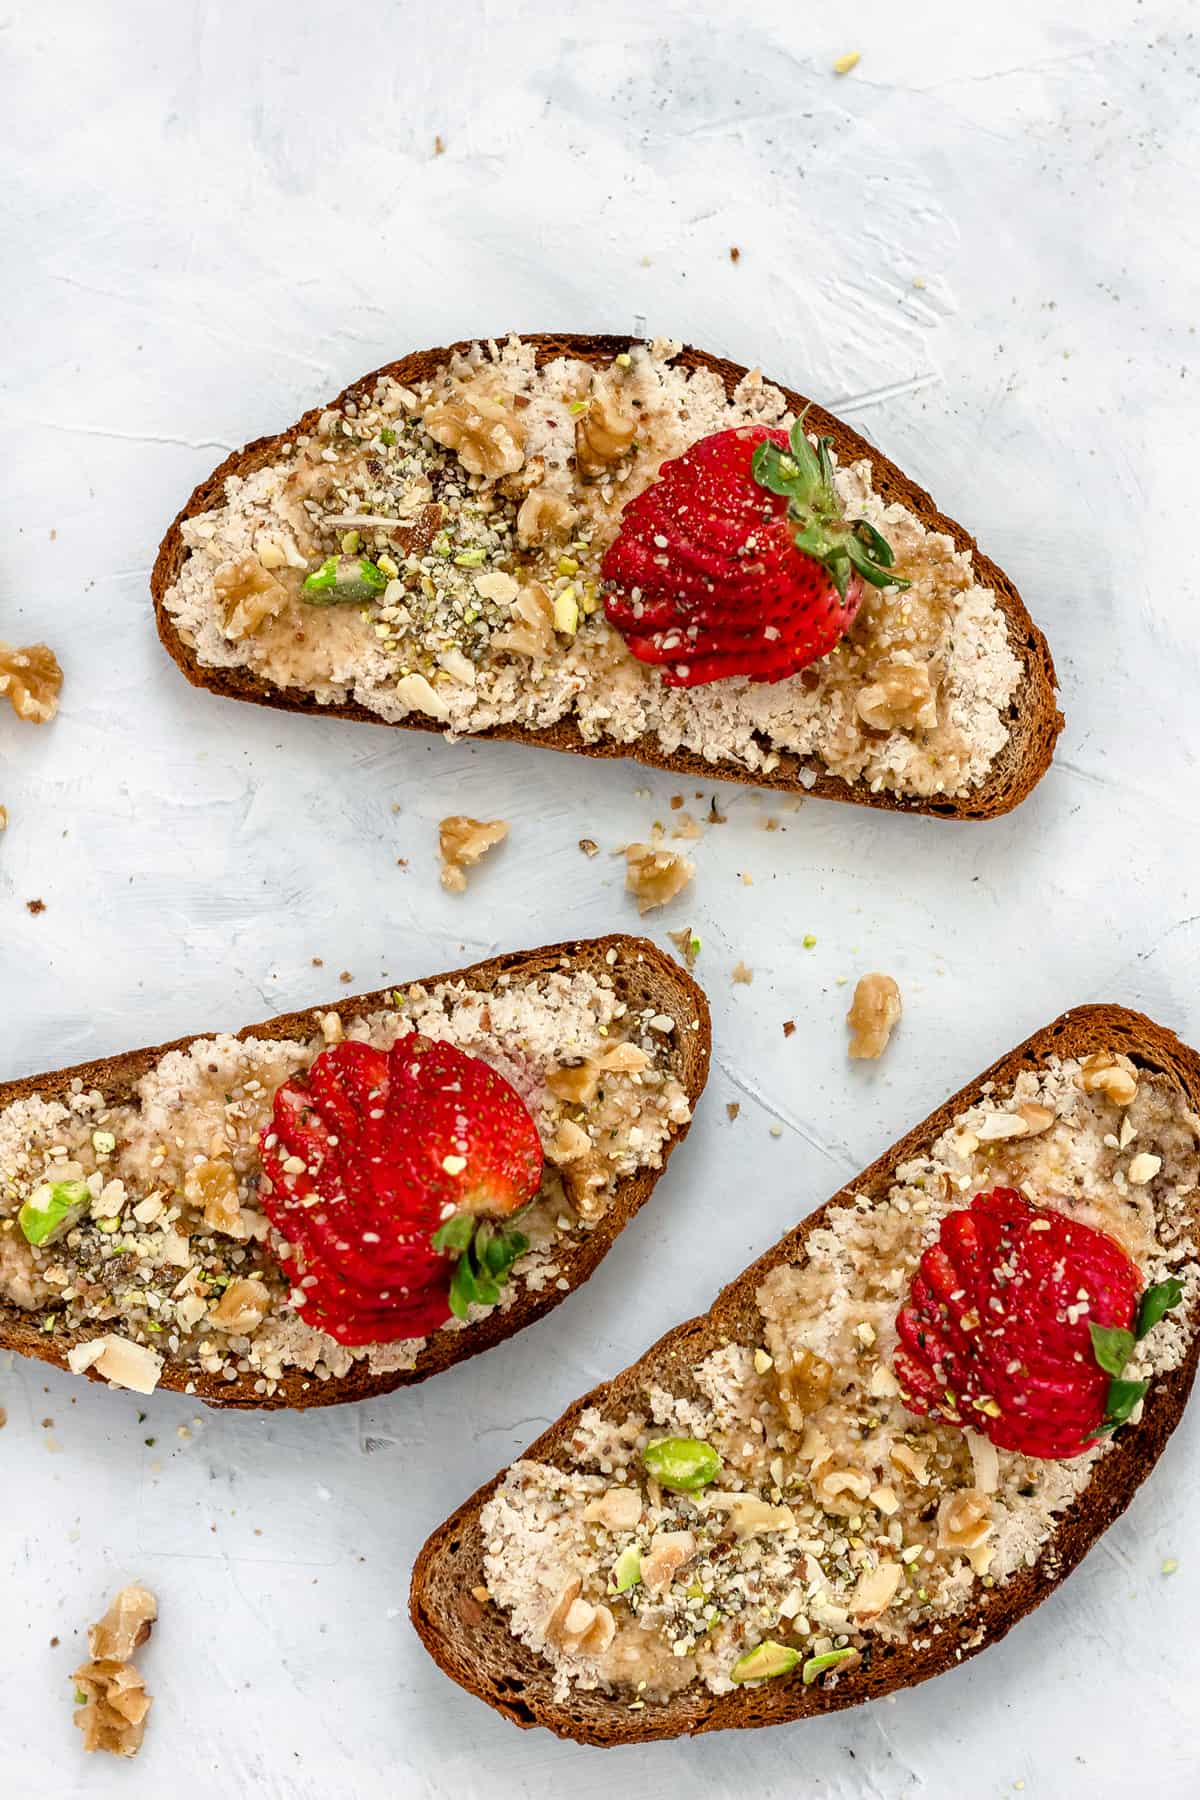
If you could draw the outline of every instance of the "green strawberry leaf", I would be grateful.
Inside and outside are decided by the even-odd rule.
[[[1125,1328],[1101,1326],[1090,1322],[1089,1329],[1095,1361],[1102,1370],[1114,1377],[1120,1376],[1134,1348],[1134,1334]]]
[[[1114,1378],[1110,1384],[1104,1420],[1093,1435],[1098,1438],[1114,1431],[1127,1422],[1134,1409],[1149,1387],[1149,1380],[1128,1380]]]
[[[792,497],[797,491],[799,471],[793,460],[785,456],[773,442],[765,440],[757,446],[752,458],[751,469],[754,481],[769,491],[784,497]]]
[[[453,1216],[433,1234],[432,1242],[434,1249],[443,1250],[465,1251],[469,1246],[476,1226],[476,1220],[470,1214],[462,1213]]]
[[[1182,1284],[1177,1277],[1172,1277],[1148,1289],[1143,1296],[1139,1308],[1135,1329],[1136,1340],[1140,1341],[1164,1317],[1166,1312],[1179,1304],[1183,1296]]]
[[[472,1304],[492,1306],[499,1302],[501,1286],[507,1281],[514,1263],[529,1247],[529,1240],[519,1230],[485,1219],[481,1220],[463,1212],[446,1221],[431,1238],[434,1248],[458,1254],[449,1290],[449,1303],[454,1316],[465,1319]]]
[[[873,526],[866,519],[858,518],[851,522],[855,536],[866,546],[875,561],[886,568],[892,568],[894,561],[894,556],[888,540]],[[908,585],[897,580],[896,585]]]

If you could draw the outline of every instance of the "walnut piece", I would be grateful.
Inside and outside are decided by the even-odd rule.
[[[148,1639],[158,1611],[155,1596],[143,1587],[132,1585],[119,1591],[105,1615],[88,1633],[90,1659],[76,1670],[71,1678],[83,1699],[74,1716],[75,1725],[83,1732],[85,1751],[102,1751],[130,1757],[140,1748],[152,1697],[145,1692],[143,1679],[129,1660],[135,1650]]]
[[[1081,1064],[1080,1084],[1086,1093],[1100,1093],[1118,1106],[1127,1107],[1137,1094],[1138,1082],[1136,1067],[1128,1057],[1107,1051],[1097,1051],[1088,1056]]]
[[[864,1571],[858,1580],[849,1602],[849,1610],[854,1619],[860,1622],[875,1618],[888,1608],[900,1587],[903,1571],[899,1562],[889,1560],[880,1563],[875,1569]]]
[[[847,1019],[851,1034],[848,1052],[851,1059],[878,1059],[886,1048],[893,1028],[900,1018],[902,1010],[900,992],[897,983],[889,975],[873,972],[861,977],[857,984]]]
[[[897,661],[880,664],[874,681],[859,693],[855,704],[859,717],[867,726],[877,730],[905,729],[932,729],[937,723],[936,694],[927,665]]]
[[[774,1506],[751,1493],[709,1493],[707,1500],[709,1505],[728,1514],[728,1522],[738,1542],[769,1532],[793,1529],[796,1522],[792,1509],[787,1505]]]
[[[213,577],[214,595],[222,611],[224,636],[233,642],[255,635],[264,624],[278,615],[288,598],[287,590],[265,567],[257,556],[247,555],[237,560],[223,563],[216,570]]]
[[[609,1647],[615,1634],[615,1621],[610,1610],[604,1605],[594,1605],[581,1598],[582,1581],[576,1576],[569,1580],[559,1594],[545,1627],[545,1639],[568,1654],[600,1655]]]
[[[543,585],[536,581],[523,586],[512,605],[512,623],[493,636],[492,644],[495,649],[527,656],[536,659],[544,659],[552,653],[556,644],[552,603]]]
[[[631,1530],[636,1527],[641,1517],[642,1509],[641,1497],[635,1488],[628,1487],[613,1487],[586,1505],[583,1516],[585,1523],[597,1523],[612,1531]]]
[[[265,1284],[255,1278],[240,1278],[231,1282],[208,1316],[209,1323],[227,1332],[241,1336],[247,1336],[257,1329],[269,1311],[271,1302],[270,1293]]]
[[[468,472],[495,480],[519,470],[524,462],[524,431],[513,408],[502,403],[496,393],[486,394],[474,386],[464,386],[457,393],[426,411],[422,420],[423,429],[440,444],[454,451]]]
[[[800,1345],[779,1351],[775,1355],[775,1371],[781,1403],[790,1424],[796,1429],[803,1429],[806,1415],[820,1408],[828,1398],[833,1382],[833,1368],[827,1360]]]
[[[564,496],[537,486],[524,498],[516,517],[517,542],[524,548],[533,548],[567,538],[578,517],[576,510]]]
[[[870,1478],[860,1470],[837,1466],[823,1469],[810,1483],[814,1497],[826,1512],[839,1516],[850,1517],[860,1511],[862,1502],[868,1498],[873,1484]]]
[[[7,696],[18,718],[33,723],[49,722],[56,714],[63,681],[62,670],[53,652],[43,643],[19,647],[0,641],[0,696]]]
[[[575,446],[577,467],[583,478],[596,478],[626,453],[632,444],[637,430],[637,415],[624,405],[617,386],[610,378],[596,377],[593,381],[591,393],[575,424]]]
[[[659,846],[633,842],[626,847],[626,890],[636,896],[641,915],[665,904],[683,890],[695,874],[695,866],[685,855]]]
[[[184,1196],[189,1205],[202,1215],[204,1225],[211,1230],[235,1237],[241,1235],[241,1220],[237,1178],[230,1163],[222,1158],[204,1161],[188,1170],[184,1179]]]
[[[594,1100],[603,1076],[608,1073],[639,1074],[648,1066],[649,1058],[646,1052],[638,1046],[628,1042],[616,1042],[580,1063],[550,1070],[546,1077],[546,1085],[551,1093],[570,1104],[587,1105]]]
[[[985,1541],[993,1529],[991,1502],[987,1495],[975,1489],[962,1489],[946,1495],[939,1505],[937,1517],[937,1547],[962,1553],[967,1556],[977,1574],[985,1573],[993,1552],[985,1548]]]
[[[439,847],[442,860],[441,883],[450,892],[465,892],[467,885],[466,868],[474,865],[491,848],[506,838],[509,828],[507,821],[480,821],[464,815],[451,815],[441,820],[439,827]]]
[[[698,1541],[691,1531],[656,1531],[641,1559],[641,1583],[651,1593],[662,1592],[671,1585],[680,1569],[695,1556]]]

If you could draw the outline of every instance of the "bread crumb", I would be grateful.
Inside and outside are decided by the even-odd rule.
[[[753,980],[753,970],[743,962],[739,961],[734,966],[732,973],[732,980],[735,984],[750,985]]]
[[[8,823],[8,814],[6,806],[0,805],[0,832],[4,831],[7,827]]]
[[[684,797],[681,793],[670,796],[670,806],[672,810],[679,810],[684,804]]]
[[[433,147],[433,154],[435,158],[442,156],[445,152],[446,146],[443,138],[439,135],[435,135]]]
[[[736,264],[740,260],[741,252],[739,247],[735,245],[730,247],[729,252],[730,261]]]
[[[352,982],[354,978],[352,972],[344,970],[339,974],[338,981],[344,984],[348,984]]]
[[[747,872],[741,872],[740,879],[743,885],[749,886],[753,885],[753,878],[751,874]]]
[[[315,956],[311,958],[311,966],[315,968],[320,968],[324,966],[322,958]]]
[[[834,73],[839,76],[844,76],[853,70],[861,60],[861,53],[855,51],[843,55],[837,58],[832,65]]]
[[[29,899],[25,904],[28,912],[32,915],[36,916],[42,913],[47,909],[44,900],[40,898]]]
[[[783,1022],[782,1030],[785,1038],[789,1038],[795,1033],[796,1025],[794,1020],[788,1019]]]
[[[466,869],[478,862],[485,853],[508,836],[509,824],[504,820],[482,821],[463,815],[451,815],[441,820],[439,827],[439,848],[442,861],[441,885],[451,892],[464,892],[467,886]]]
[[[728,1119],[732,1122],[736,1120],[740,1112],[740,1103],[736,1102],[728,1102],[726,1105],[726,1111]]]
[[[584,837],[578,840],[578,848],[587,856],[591,858],[597,855],[599,851],[598,843],[593,839]]]
[[[773,1122],[769,1129],[769,1133],[772,1137],[777,1139],[782,1137],[783,1133],[783,1127],[779,1122]]]

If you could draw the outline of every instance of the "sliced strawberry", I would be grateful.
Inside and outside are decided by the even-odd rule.
[[[603,559],[606,614],[636,658],[660,668],[667,686],[695,686],[737,674],[768,683],[781,680],[827,654],[851,625],[861,601],[863,580],[878,586],[907,586],[891,569],[892,553],[884,538],[863,520],[846,521],[834,488],[828,439],[811,448],[800,420],[789,434],[761,426],[738,428],[702,439],[680,457],[664,464],[657,480],[625,507],[617,537]]]
[[[1111,1375],[1096,1361],[1091,1326],[1130,1331],[1142,1282],[1137,1268],[1113,1239],[1054,1210],[1036,1207],[1015,1190],[995,1189],[943,1218],[938,1240],[924,1251],[906,1303],[897,1316],[898,1349],[893,1364],[906,1404],[915,1411],[983,1432],[998,1446],[1049,1459],[1079,1455],[1105,1426]]]
[[[412,1033],[398,1040],[389,1055],[350,1040],[322,1053],[310,1068],[278,1089],[271,1126],[262,1134],[263,1206],[275,1226],[298,1252],[294,1293],[301,1315],[348,1345],[424,1335],[475,1299],[493,1303],[502,1278],[525,1242],[517,1231],[497,1231],[490,1221],[504,1219],[529,1201],[541,1184],[542,1156],[536,1126],[514,1088],[486,1063],[451,1046]]]

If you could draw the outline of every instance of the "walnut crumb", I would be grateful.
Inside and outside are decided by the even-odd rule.
[[[441,820],[439,827],[439,848],[442,861],[441,884],[450,892],[464,892],[467,886],[466,869],[478,862],[486,852],[508,836],[509,826],[505,820],[482,821],[463,815],[451,815]]]
[[[599,845],[594,839],[584,837],[578,840],[578,849],[591,859],[599,853]]]
[[[694,864],[680,853],[666,849],[659,845],[632,843],[626,847],[626,890],[637,897],[640,913],[644,914],[666,903],[677,895],[691,880],[695,872]]]
[[[339,975],[338,980],[343,984],[348,984],[352,982],[354,978],[352,972],[344,969]]]
[[[700,940],[690,926],[678,931],[671,931],[667,933],[668,938],[676,947],[686,966],[690,968],[694,965],[700,950]]]
[[[741,960],[734,965],[732,972],[732,980],[734,984],[749,985],[753,982],[753,970]]]
[[[157,1616],[157,1600],[145,1587],[133,1585],[120,1590],[103,1618],[88,1630],[90,1658],[74,1672],[72,1677],[81,1700],[73,1719],[83,1734],[86,1752],[103,1751],[132,1758],[141,1746],[151,1701],[142,1677],[130,1661],[134,1651],[148,1639]]]
[[[726,1111],[728,1119],[732,1122],[736,1120],[740,1112],[740,1103],[736,1102],[728,1102],[726,1105]]]
[[[852,1035],[848,1053],[852,1059],[875,1059],[881,1056],[888,1043],[892,1029],[901,1016],[900,990],[892,977],[875,972],[864,975],[857,984],[847,1020]]]

